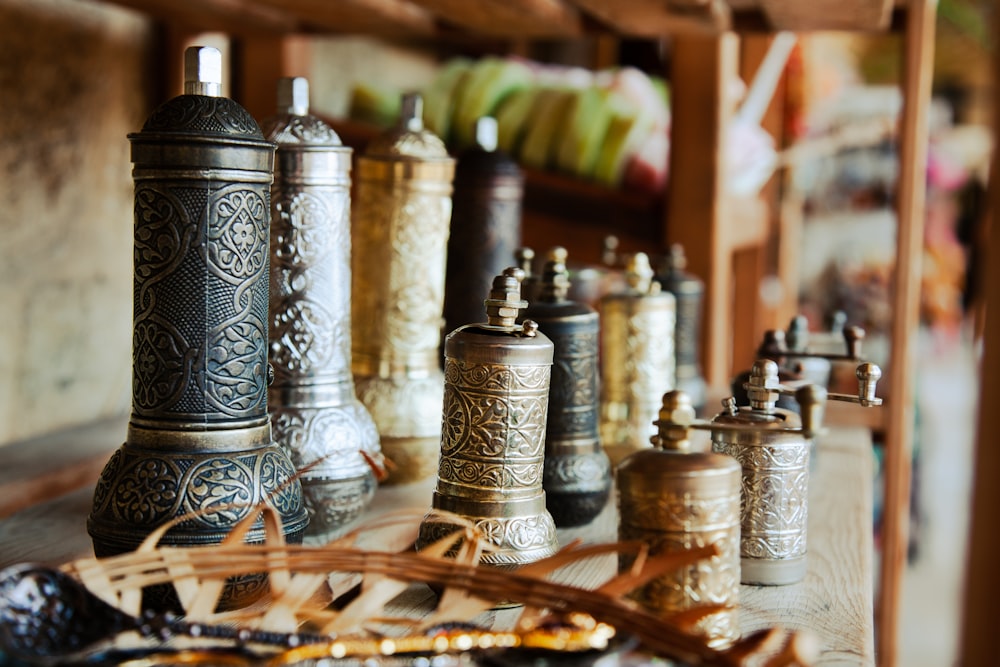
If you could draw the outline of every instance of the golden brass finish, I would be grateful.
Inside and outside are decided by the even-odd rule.
[[[543,485],[546,495],[546,505],[559,528],[589,524],[606,505],[610,492],[612,474],[609,460],[600,443],[598,417],[599,399],[598,386],[599,316],[590,306],[566,299],[570,283],[566,264],[567,252],[563,247],[551,249],[540,281],[538,298],[522,313],[523,317],[537,322],[540,330],[553,341],[554,353],[548,411]]]
[[[726,647],[740,636],[736,606],[738,602],[740,575],[740,466],[730,457],[708,452],[693,451],[686,428],[694,421],[695,412],[690,399],[684,391],[671,391],[664,394],[657,424],[659,433],[651,439],[655,448],[637,451],[628,456],[617,469],[618,487],[619,540],[639,540],[647,543],[653,552],[717,545],[718,555],[664,575],[632,593],[631,597],[650,610],[669,616],[705,604],[727,605],[726,609],[707,615],[694,628],[715,647]],[[634,557],[622,555],[619,562],[620,572],[632,567]]]
[[[462,326],[447,336],[445,344],[445,387],[438,479],[432,502],[434,510],[446,510],[472,520],[497,550],[483,555],[482,563],[499,567],[514,567],[552,555],[557,548],[555,523],[546,508],[542,483],[546,423],[553,345],[532,320],[516,325],[517,313],[528,304],[520,298],[521,269],[511,267],[495,278],[486,304],[488,319],[484,324]],[[431,510],[420,526],[418,548],[454,532],[458,528]]]
[[[622,293],[607,295],[601,300],[600,311],[602,326],[601,361],[601,441],[614,466],[631,452],[648,446],[649,438],[655,434],[653,423],[657,416],[662,395],[675,387],[674,327],[675,323],[675,300],[673,295],[660,291],[659,284],[652,280],[653,273],[645,253],[638,253],[629,260],[627,268],[628,290]]]
[[[404,111],[397,126],[371,143],[364,155],[356,156],[354,200],[352,206],[352,287],[351,291],[352,365],[358,396],[377,424],[383,453],[395,464],[388,481],[403,482],[427,477],[436,470],[441,431],[440,414],[444,383],[439,357],[454,164],[440,139],[422,127],[419,95],[404,97]]]
[[[356,397],[351,370],[350,278],[350,185],[351,152],[329,126],[308,112],[308,81],[302,78],[286,78],[278,82],[278,113],[263,124],[266,138],[277,143],[275,179],[271,192],[270,359],[275,378],[269,389],[269,403],[276,441],[285,447],[301,476],[306,507],[310,515],[308,536],[323,540],[333,538],[345,531],[371,502],[377,483],[369,461],[382,458],[375,422]]]
[[[190,546],[217,543],[258,503],[265,502],[278,509],[288,541],[300,541],[308,520],[294,468],[286,453],[272,441],[267,405],[269,205],[274,149],[247,111],[228,98],[217,97],[221,56],[213,49],[195,47],[186,53],[186,93],[169,101],[153,112],[140,133],[130,134],[135,188],[135,243],[132,410],[127,440],[107,464],[96,487],[88,528],[98,557],[134,550],[154,528],[171,519],[194,512],[198,515],[170,530],[160,542],[165,545]],[[230,583],[221,604],[236,607],[251,601],[264,590],[262,575]],[[246,539],[263,542],[264,525],[259,519]]]

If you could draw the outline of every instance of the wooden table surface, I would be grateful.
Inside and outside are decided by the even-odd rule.
[[[822,645],[819,665],[874,665],[872,508],[873,476],[870,431],[859,427],[836,427],[817,441],[810,483],[808,535],[808,571],[804,580],[794,585],[768,587],[742,586],[740,593],[740,619],[744,633],[775,625],[812,632]],[[93,477],[80,487],[56,498],[30,506],[0,520],[0,567],[19,562],[30,561],[58,564],[94,554],[84,524],[91,505]],[[74,442],[86,442],[87,456],[65,456],[92,471],[92,461],[102,436],[107,444],[102,455],[109,455],[126,434],[124,420],[89,426],[76,441],[65,433],[31,443],[37,455],[61,451]],[[380,488],[367,514],[371,516],[403,507],[429,507],[434,478],[411,484]],[[22,487],[32,466],[18,444],[0,449],[0,498],[7,498],[12,489]],[[558,531],[561,545],[579,537],[590,543],[614,541],[618,524],[613,502],[589,526]],[[612,556],[568,567],[559,573],[560,581],[591,588],[606,580],[616,567]],[[409,602],[417,609],[427,601],[418,596]]]

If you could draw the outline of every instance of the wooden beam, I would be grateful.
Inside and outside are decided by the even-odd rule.
[[[164,21],[178,25],[186,32],[212,32],[219,31],[232,34],[241,33],[278,33],[291,32],[300,28],[296,17],[277,7],[270,6],[257,0],[199,0],[195,2],[180,0],[107,0],[115,4],[137,10]]]
[[[1000,260],[1000,195],[1000,151],[994,150],[992,168],[990,172],[990,220],[983,222],[989,227],[986,247],[983,253],[983,296],[987,309],[982,339],[984,343],[980,374],[980,399],[978,411],[976,444],[972,466],[974,472],[969,533],[968,565],[965,573],[963,615],[958,624],[960,630],[958,663],[967,667],[987,667],[997,663],[995,608],[1000,595],[1000,572],[996,560],[1000,544],[1000,534],[996,529],[996,511],[1000,503],[1000,449],[996,446],[994,406],[1000,404]],[[994,50],[993,90],[994,136],[1000,134],[1000,51]],[[994,35],[1000,34],[1000,12],[994,12]]]
[[[333,33],[350,33],[405,36],[425,36],[434,34],[438,29],[432,15],[422,8],[406,0],[255,0],[259,4],[279,8],[296,16],[301,23],[318,31]]]
[[[479,0],[472,2],[465,0],[412,0],[435,15],[441,20],[466,30],[471,30],[484,35],[511,37],[573,37],[583,34],[583,27],[578,11],[559,0]]]
[[[680,34],[675,40],[670,77],[672,88],[672,117],[670,167],[664,233],[667,242],[683,244],[688,260],[688,270],[704,280],[706,288],[703,316],[701,356],[703,371],[710,386],[728,386],[732,368],[732,338],[739,325],[733,321],[733,270],[730,245],[725,232],[730,213],[724,180],[726,132],[733,110],[728,84],[737,76],[738,38],[730,32],[717,35]]]
[[[665,35],[683,32],[704,32],[715,33],[724,31],[732,27],[729,12],[718,12],[713,4],[706,3],[683,13],[672,8],[663,0],[616,0],[612,2],[605,0],[569,0],[575,5],[618,34],[631,36],[661,38]]]
[[[889,27],[892,14],[893,0],[810,0],[806,3],[802,0],[759,0],[759,4],[773,29],[796,31],[825,30],[882,31]]]
[[[933,67],[936,3],[932,0],[915,0],[909,5],[903,39],[903,105],[900,129],[897,250],[893,275],[891,343],[888,373],[888,417],[885,450],[885,487],[882,529],[882,554],[877,618],[879,659],[881,667],[892,667],[898,660],[899,606],[908,546],[914,424],[914,393],[923,238],[929,107]]]

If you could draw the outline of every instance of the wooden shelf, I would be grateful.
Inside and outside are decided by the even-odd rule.
[[[900,21],[899,10],[909,3],[905,0],[822,0],[806,3],[796,0],[481,0],[340,0],[331,3],[321,0],[106,0],[191,29],[251,35],[301,33],[357,33],[442,39],[470,32],[483,36],[507,39],[568,38],[607,33],[640,37],[656,37],[681,32],[816,30],[821,29],[875,31],[886,30]]]
[[[863,428],[834,429],[818,440],[810,479],[808,533],[808,571],[801,583],[784,586],[740,586],[740,623],[744,634],[774,626],[809,631],[819,642],[820,656],[817,665],[870,665],[874,664],[872,604],[872,535],[869,527],[872,508],[870,434]],[[92,500],[95,473],[74,491],[62,495],[53,493],[0,522],[0,567],[28,561],[57,565],[94,555],[85,527]],[[406,508],[430,508],[434,477],[411,484],[379,488],[365,515],[371,518],[391,511]],[[127,425],[123,418],[35,441],[37,462],[48,460],[46,452],[62,448],[75,439],[92,441],[95,435],[110,443],[122,440]],[[613,499],[591,525],[557,531],[562,546],[577,538],[592,544],[617,540],[617,516]],[[561,582],[590,588],[608,578],[617,570],[614,556],[606,557],[571,566],[559,572]],[[425,588],[403,598],[407,613],[419,616],[429,613],[433,599]],[[0,449],[0,470],[24,479],[34,467],[19,459],[13,461]],[[107,446],[103,456],[109,456],[115,447]]]

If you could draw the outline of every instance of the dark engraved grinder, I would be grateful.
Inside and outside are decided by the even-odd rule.
[[[373,419],[356,396],[351,367],[350,289],[351,285],[350,192],[351,151],[328,125],[308,112],[308,81],[303,78],[284,78],[278,84],[278,114],[264,122],[264,135],[277,144],[274,183],[271,190],[270,359],[275,376],[268,393],[275,440],[284,446],[301,475],[305,504],[310,516],[308,536],[323,539],[336,537],[352,524],[371,501],[377,484],[373,467],[381,457],[378,433]]]
[[[521,210],[524,177],[516,163],[502,152],[497,151],[497,123],[493,117],[481,117],[476,124],[476,145],[459,154],[455,169],[453,203],[448,250],[444,307],[445,331],[449,332],[462,325],[478,320],[482,314],[483,295],[489,291],[493,278],[509,265],[511,256],[521,243]]]
[[[488,322],[463,326],[449,334],[445,343],[445,391],[442,418],[441,452],[437,483],[432,502],[434,510],[445,510],[470,520],[497,549],[484,554],[481,562],[497,567],[514,567],[549,556],[557,550],[556,527],[546,507],[542,483],[546,423],[553,345],[532,320],[516,324],[517,313],[528,305],[520,296],[521,269],[509,268],[495,278],[486,305]],[[419,529],[418,547],[426,546],[458,529],[446,517],[433,511],[426,516]]]
[[[273,442],[267,406],[267,356],[269,205],[274,145],[265,140],[255,120],[236,102],[220,96],[221,56],[216,49],[193,47],[185,53],[185,93],[155,109],[140,132],[131,135],[134,188],[134,289],[132,410],[126,441],[112,456],[98,481],[88,527],[98,557],[134,550],[155,527],[173,518],[194,513],[166,534],[161,545],[194,546],[218,542],[261,501],[279,511],[287,540],[300,541],[308,521],[294,467],[285,452]],[[264,588],[264,577],[252,577],[230,586],[223,603],[230,606],[253,600]],[[254,543],[264,540],[264,524],[258,519],[247,538]]]
[[[673,244],[656,278],[663,290],[673,295],[676,303],[675,341],[676,377],[676,386],[689,396],[696,411],[704,407],[706,400],[706,383],[701,371],[699,358],[701,322],[705,290],[704,282],[696,276],[685,270],[687,262],[683,247],[679,244]]]
[[[602,449],[598,431],[599,387],[599,315],[588,305],[566,299],[569,286],[566,249],[557,246],[551,250],[541,277],[539,295],[522,314],[522,318],[537,322],[540,331],[548,336],[555,346],[549,397],[543,486],[546,494],[546,504],[558,527],[573,527],[590,523],[607,504],[612,478],[609,459]]]

